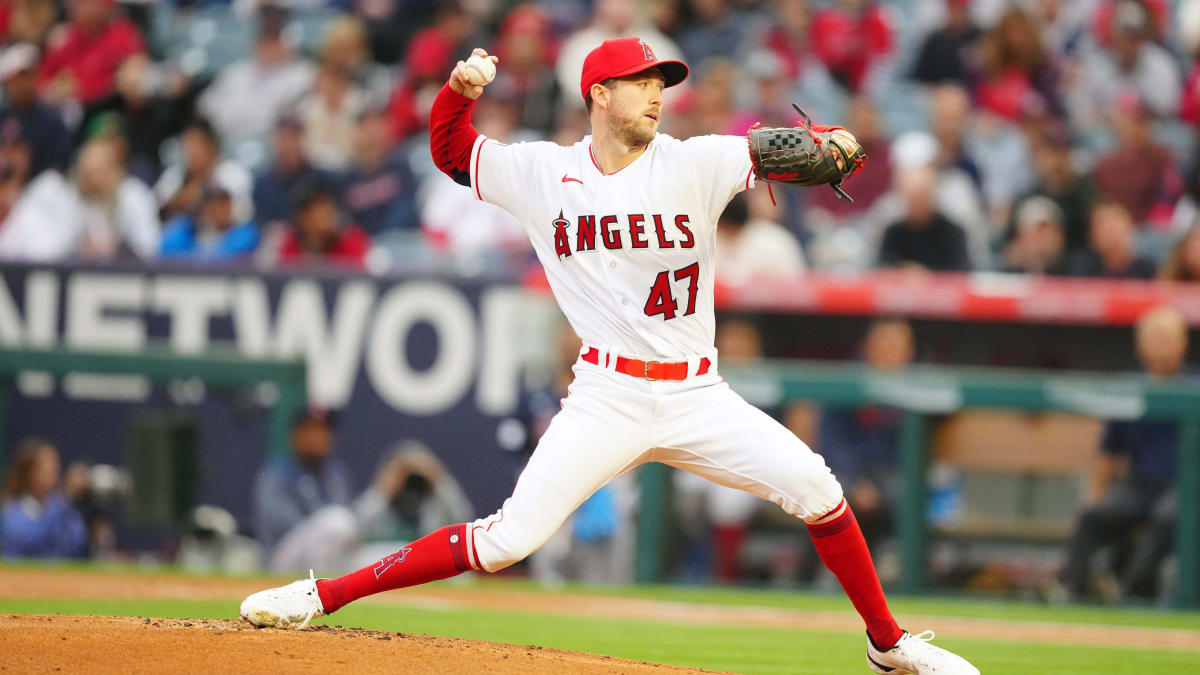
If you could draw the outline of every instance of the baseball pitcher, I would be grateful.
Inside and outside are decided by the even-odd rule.
[[[471,123],[472,110],[498,60],[480,49],[455,68],[431,110],[431,153],[437,166],[481,200],[503,207],[523,223],[561,309],[583,342],[570,391],[500,511],[483,519],[439,529],[373,565],[334,580],[309,579],[250,595],[241,606],[241,616],[257,626],[305,626],[313,616],[328,614],[361,597],[478,570],[494,573],[524,558],[544,543],[575,508],[610,480],[646,462],[660,462],[764,498],[806,522],[820,556],[839,581],[866,625],[868,666],[876,673],[958,675],[979,674],[967,661],[930,643],[932,633],[913,635],[901,629],[890,612],[865,541],[840,486],[821,457],[780,424],[736,395],[719,375],[714,336],[715,229],[718,217],[734,195],[763,181],[841,188],[842,180],[859,170],[865,157],[852,134],[841,128],[812,126],[805,116],[794,129],[750,129],[745,137],[709,135],[681,141],[657,132],[663,113],[663,90],[685,80],[689,69],[683,62],[658,60],[649,46],[636,37],[605,41],[586,56],[579,91],[589,114],[592,133],[568,148],[549,142],[504,144],[477,133]]]

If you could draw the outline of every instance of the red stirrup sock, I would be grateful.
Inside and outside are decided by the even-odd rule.
[[[878,648],[887,649],[894,645],[903,634],[889,609],[867,546],[853,513],[847,504],[845,510],[831,521],[807,525],[819,555],[828,569],[834,573],[853,605],[864,621],[870,636]]]
[[[465,524],[457,524],[440,529],[385,557],[376,563],[336,579],[316,581],[317,591],[326,613],[331,613],[352,601],[370,595],[399,588],[417,585],[454,576],[472,568],[468,561]]]

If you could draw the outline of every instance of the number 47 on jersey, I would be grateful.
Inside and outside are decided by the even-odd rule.
[[[678,310],[678,304],[673,295],[670,281],[672,277],[678,282],[688,278],[688,294],[686,308],[682,316],[687,316],[694,313],[698,287],[699,271],[699,263],[695,263],[673,271],[668,270],[659,273],[652,286],[644,308],[645,315],[650,316],[663,315],[665,321],[675,318]]]

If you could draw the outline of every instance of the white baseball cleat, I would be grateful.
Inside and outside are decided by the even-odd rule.
[[[867,662],[871,670],[882,675],[979,675],[980,671],[964,659],[929,642],[934,638],[933,630],[914,635],[906,631],[894,646],[886,650],[878,650],[868,634]]]
[[[240,608],[241,617],[258,628],[270,627],[281,628],[289,628],[295,626],[299,629],[305,628],[313,617],[326,615],[317,590],[315,577],[310,569],[310,578],[297,581],[281,587],[269,589],[252,594],[243,601]]]

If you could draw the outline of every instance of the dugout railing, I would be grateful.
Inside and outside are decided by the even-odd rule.
[[[271,359],[249,358],[232,353],[210,352],[200,355],[183,355],[163,347],[131,353],[45,349],[0,349],[0,477],[5,467],[4,440],[7,436],[8,395],[17,376],[22,372],[44,373],[60,378],[72,374],[141,376],[155,384],[192,379],[216,388],[240,387],[257,383],[274,384],[276,395],[268,413],[267,449],[272,454],[287,454],[289,447],[289,430],[293,416],[307,404],[307,369],[302,359]]]
[[[984,368],[915,366],[899,373],[878,373],[860,366],[798,361],[766,361],[751,367],[722,366],[722,374],[735,390],[756,391],[756,398],[771,398],[778,404],[800,401],[832,406],[853,406],[870,403],[889,405],[904,410],[899,443],[899,459],[903,497],[896,525],[902,565],[900,589],[908,594],[927,591],[929,527],[927,521],[928,418],[932,415],[944,415],[971,408],[1069,412],[1106,419],[1154,419],[1179,423],[1175,552],[1178,571],[1173,603],[1181,608],[1200,605],[1200,382],[1188,381],[1154,382],[1142,377],[1079,372],[992,369]],[[637,570],[639,582],[661,581],[663,566],[663,547],[669,492],[665,466],[653,464],[643,470]]]

